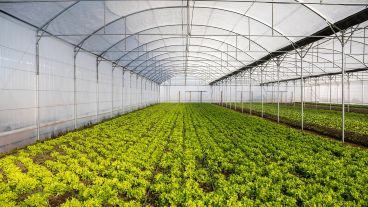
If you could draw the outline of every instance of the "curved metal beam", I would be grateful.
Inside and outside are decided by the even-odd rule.
[[[131,63],[143,56],[146,55],[146,54],[156,50],[168,47],[177,46],[186,46],[184,45],[166,45],[168,46],[164,46],[156,48],[152,50],[148,51],[145,53],[139,56],[128,63],[129,64],[124,65],[124,67],[128,67]],[[218,49],[212,47],[200,45],[192,45],[190,46],[202,47],[216,50],[220,52],[223,52],[218,50]],[[227,54],[229,56],[235,60],[236,60],[240,63],[244,65],[243,63],[242,63],[238,60],[232,56]]]
[[[150,65],[147,66],[138,73],[136,74],[140,74],[142,72],[147,71],[147,69],[150,69],[151,70],[156,68],[157,67],[156,65],[152,68],[150,68],[150,67],[158,62],[161,62],[161,60],[163,61],[167,61],[168,58],[177,58],[186,57],[184,56],[173,56],[175,57],[170,57],[162,59],[160,59],[160,60],[150,64]],[[191,56],[189,57],[195,58],[199,58],[204,59],[209,62],[213,62],[216,63],[216,62],[210,59],[201,57],[199,56]],[[212,65],[208,63],[207,63],[206,67],[221,67],[221,65],[219,66]],[[171,61],[170,59],[170,62],[174,62],[175,61],[180,62],[184,60],[173,60]],[[141,75],[143,76],[147,74],[147,73],[143,74]],[[161,55],[165,55],[167,54],[163,54]],[[224,72],[222,71],[221,71],[222,73]],[[201,62],[203,61],[198,61]],[[192,64],[191,65],[192,67]]]
[[[307,5],[303,2],[299,0],[295,0],[295,2],[297,2],[304,6],[305,7],[309,10],[311,11],[324,20],[328,25],[328,26],[332,26],[334,24],[330,22],[327,18],[328,17],[326,17],[319,12],[308,5]],[[338,28],[337,28],[337,29],[341,30]]]
[[[118,41],[105,50],[99,54],[99,56],[103,56],[106,53],[111,49],[117,45],[121,43],[127,39],[133,36],[138,35],[143,32],[144,32],[155,29],[159,29],[165,27],[173,27],[182,26],[182,24],[171,24],[169,25],[165,25],[157,26],[145,29],[129,35]],[[192,26],[197,27],[201,27],[212,28],[228,32],[234,34],[247,40],[251,42],[264,50],[266,51],[264,52],[271,53],[267,49],[255,41],[251,39],[245,35],[240,34],[233,31],[218,27],[214,26],[197,24],[192,24]],[[239,49],[239,47],[233,46],[234,47],[238,49]],[[180,38],[185,38],[183,37],[177,37]],[[250,55],[246,53],[249,57]],[[223,42],[225,41],[220,41]]]
[[[177,56],[175,56],[173,57],[172,56],[167,58],[157,60],[149,65],[147,66],[136,74],[141,74],[142,72],[147,70],[148,69],[153,65],[160,61],[164,60],[164,61],[170,58],[174,58],[179,57]],[[199,56],[192,55],[189,57],[198,58],[206,59],[206,61],[212,62],[220,66],[217,67],[221,68],[221,64],[216,61],[206,58]],[[161,56],[169,54],[167,53],[163,53],[165,54],[156,55],[159,56]],[[214,67],[214,65],[211,65],[208,63],[209,66]],[[144,73],[144,74],[141,75],[144,76],[148,73]],[[231,67],[235,68],[235,66],[231,65]],[[186,57],[184,56],[179,56],[180,57]],[[136,68],[139,66],[134,67]],[[227,69],[226,67],[223,68]],[[147,61],[146,59],[145,63]],[[221,71],[221,72],[225,73],[222,71]],[[205,54],[207,53],[202,53]],[[225,59],[224,61],[226,62]],[[216,58],[218,58],[217,56]],[[152,59],[151,57],[150,59]]]
[[[173,39],[178,38],[176,39],[181,39],[184,37],[169,37],[165,38],[162,38],[151,41],[141,45],[127,52],[123,55],[114,61],[118,62],[127,55],[135,50],[140,48],[141,47],[155,42],[158,41],[169,39]],[[227,43],[224,44],[229,45],[235,48],[241,52],[248,56],[254,60],[256,59],[243,50],[231,44]],[[203,39],[216,41],[221,43],[225,43],[224,42],[216,39],[205,37],[192,37],[190,38],[197,39]],[[267,49],[266,51],[268,52]]]
[[[62,10],[55,15],[44,23],[42,26],[38,27],[37,31],[38,29],[38,31],[43,30],[53,21],[58,17],[74,6],[80,2],[81,1],[77,1],[73,3]]]
[[[150,76],[152,72],[150,71],[154,71],[155,72],[158,67],[166,66],[166,64],[176,62],[180,62],[185,61],[184,59],[180,61],[176,60],[169,60],[172,58],[183,58],[187,56],[175,56],[173,57],[169,57],[161,60],[165,60],[166,62],[159,65],[156,65],[151,68],[148,72],[141,76],[150,77],[149,74]],[[212,60],[208,59],[202,57],[192,56],[188,56],[189,57],[198,58],[203,60],[198,60],[198,62],[203,63],[208,65],[201,65],[201,67],[205,67],[218,68],[222,66],[216,66],[208,64],[210,63],[202,62],[203,61],[210,61]],[[157,62],[151,64],[151,65],[147,66],[147,68],[151,67],[152,65],[153,64],[154,64]],[[217,70],[221,73],[223,73],[223,71],[219,70]],[[189,67],[193,67],[197,65],[192,65]],[[167,71],[165,68],[165,72]],[[214,63],[216,63],[215,61]]]
[[[141,63],[132,70],[133,71],[138,67],[139,67],[144,63],[153,59],[154,58],[164,55],[170,54],[170,52],[165,52],[163,53],[155,56],[145,60],[145,61]],[[217,59],[221,59],[218,61],[225,61],[228,65],[229,63],[229,62],[214,55],[204,52],[198,51],[193,52],[195,53],[199,53],[204,54],[215,57]],[[141,74],[142,70],[137,73],[140,74]],[[236,67],[234,66],[231,64],[230,63],[231,67]],[[159,61],[162,59],[157,60]],[[145,66],[148,67],[150,66]]]
[[[208,61],[212,62],[220,66],[218,66],[218,67],[222,67],[221,66],[222,65],[212,60],[206,58],[195,56],[187,56],[189,57],[197,58]],[[171,58],[186,57],[186,56],[173,56],[175,57],[170,57],[162,59],[161,59],[158,61],[170,60]],[[151,67],[152,65],[157,63],[157,61],[153,63],[146,67],[147,68]],[[141,75],[143,76],[145,76],[150,73],[148,72],[144,74]],[[215,65],[211,65],[212,68]],[[157,67],[156,65],[153,69]],[[174,61],[178,62],[177,60]],[[150,71],[152,71],[151,69]]]
[[[124,16],[122,16],[114,20],[113,20],[99,28],[90,34],[80,42],[76,45],[80,47],[88,40],[88,39],[99,31],[116,22],[120,20],[125,19],[131,16],[145,12],[150,12],[155,10],[170,9],[175,9],[188,8],[185,6],[168,6],[166,7],[160,7],[147,9],[134,12]],[[287,40],[293,44],[293,41],[284,34],[277,29],[276,29],[265,22],[257,18],[234,11],[226,9],[213,7],[205,6],[197,6],[194,8],[199,9],[209,9],[223,11],[239,15],[245,17],[249,18],[262,24],[278,33],[282,36],[286,38]]]
[[[203,73],[192,73],[192,75],[197,77],[207,82],[209,80],[205,78],[207,76]],[[172,63],[168,65],[165,65],[165,67],[171,67],[180,68],[184,69],[184,66],[175,64],[172,64],[173,62],[169,62]],[[174,70],[170,70],[168,71],[173,73],[166,75],[169,76],[175,74],[175,75],[180,74],[181,71]],[[153,79],[158,75],[161,73],[157,72],[155,73],[151,73],[149,77]],[[206,67],[202,65],[203,66],[199,65],[201,66],[197,66],[195,67],[200,67],[206,69]],[[208,77],[209,76],[212,78],[216,78],[212,75],[207,74]]]

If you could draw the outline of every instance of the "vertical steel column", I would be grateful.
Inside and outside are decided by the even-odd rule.
[[[74,102],[73,100],[74,104],[74,129],[77,129],[77,79],[76,75],[77,77],[76,66],[76,59],[78,52],[74,50],[73,63],[73,79],[74,83],[73,84],[74,88],[73,86]]]
[[[252,95],[252,81],[251,77],[252,73],[251,69],[249,69],[249,112],[251,116],[252,112],[252,103],[253,101],[252,98],[253,100]]]
[[[241,103],[242,113],[244,113],[244,106],[243,95],[244,87],[245,77],[243,73],[242,76],[242,83],[241,98]]]
[[[96,61],[96,104],[97,108],[96,117],[98,123],[99,121],[99,59],[97,56]]]
[[[329,108],[331,111],[332,107],[332,89],[331,84],[332,78],[330,75],[329,80],[329,106],[330,104]]]
[[[131,111],[132,105],[132,73],[130,70],[129,77],[129,111]]]
[[[112,87],[111,96],[112,94],[111,99],[111,103],[112,101],[111,106],[111,118],[113,117],[114,105],[114,75],[113,75],[115,67],[113,65],[112,70],[112,77],[111,75],[112,81],[111,79],[112,84],[111,85]]]
[[[300,78],[301,82],[301,129],[303,132],[304,128],[304,85],[303,68],[303,52],[301,49],[301,56],[300,54],[301,60],[301,80]]]
[[[147,81],[149,80],[145,79],[145,94],[147,94],[143,97],[145,97],[145,102],[144,100],[145,103],[146,108],[148,105],[148,100],[147,87]]]
[[[143,78],[141,77],[140,81],[141,79],[141,89],[140,100],[141,104],[140,102],[140,107],[143,108]]]
[[[236,111],[238,107],[237,106],[237,91],[238,93],[237,88],[237,76],[235,76],[235,97],[234,104],[234,108]]]
[[[221,91],[221,86],[217,84],[217,87],[218,91],[216,96],[218,101],[218,104],[221,105],[221,100],[222,96]]]
[[[345,31],[342,31],[341,34],[341,45],[342,63],[342,98],[342,124],[342,142],[346,141],[345,140],[345,98],[344,87],[345,69],[345,52],[344,50],[345,44],[344,40],[345,41],[344,35]]]
[[[36,126],[37,140],[40,140],[40,111],[39,86],[39,74],[40,70],[39,55],[39,38],[37,33],[36,37],[37,41],[36,42],[35,50],[35,55],[36,77],[36,100],[35,98],[36,106]]]
[[[277,70],[277,121],[279,124],[280,118],[280,81],[279,83],[280,77],[279,78],[280,68],[280,61],[279,56],[276,60]]]
[[[351,100],[350,95],[351,91],[350,93],[350,74],[347,74],[348,89],[348,100],[347,107],[347,111],[350,112],[350,104]]]
[[[121,94],[122,97],[121,98],[122,114],[124,114],[124,83],[125,71],[123,67],[122,70],[122,84],[121,91],[122,89]]]
[[[156,84],[157,92],[157,103],[160,103],[161,98],[160,95],[161,94],[160,89],[161,91],[160,85]]]
[[[263,119],[264,113],[264,104],[263,89],[263,69],[261,69],[261,86],[260,84],[261,88],[261,116]]]
[[[221,97],[220,95],[221,106],[223,106],[223,89],[224,87],[222,81],[221,83]]]
[[[225,100],[225,106],[227,109],[227,93],[228,91],[227,90],[228,86],[227,88],[228,84],[228,82],[226,79],[225,86],[225,98],[224,96]]]
[[[295,82],[296,82],[294,79],[293,84],[293,104],[295,107],[295,100],[296,102],[295,98],[296,94],[295,96],[296,90],[295,84],[296,86]]]
[[[229,93],[229,106],[231,110],[232,106],[232,102],[231,104],[232,98],[231,100],[232,94],[232,86],[231,79],[228,81],[230,82]]]
[[[138,82],[139,77],[140,76],[136,75],[136,79],[135,90],[136,88],[135,98],[136,104],[135,102],[136,106],[135,110],[136,108],[136,110],[139,109],[140,101],[139,99],[141,99],[137,96],[139,95],[138,88],[139,90],[138,85],[139,85]]]
[[[242,114],[244,112],[243,101],[243,91],[241,91],[241,108]]]
[[[317,77],[315,80],[315,84],[314,87],[315,85],[314,93],[314,97],[315,101],[314,99],[315,103],[315,108],[317,108]]]

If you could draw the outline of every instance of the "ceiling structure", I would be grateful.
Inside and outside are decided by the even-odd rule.
[[[115,0],[105,1],[89,0],[81,1],[59,0],[0,1],[0,11],[21,20],[37,28],[40,37],[53,36],[61,39],[75,46],[76,51],[92,53],[160,84],[176,76],[196,77],[210,84],[215,84],[233,77],[246,74],[247,69],[254,80],[260,83],[270,83],[275,80],[277,70],[283,81],[291,80],[299,77],[301,67],[306,76],[316,76],[341,72],[341,48],[340,38],[343,30],[346,41],[344,54],[346,70],[367,69],[367,38],[368,0],[215,0],[211,1],[203,0],[189,1],[165,0],[137,1],[129,0],[121,1]]]

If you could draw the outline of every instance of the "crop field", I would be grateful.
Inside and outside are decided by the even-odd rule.
[[[131,113],[79,131],[69,133],[60,137],[35,144],[1,157],[0,162],[0,206],[261,206],[368,206],[368,150],[344,145],[337,141],[298,131],[260,118],[241,114],[219,106],[208,104],[161,104]]]
[[[339,111],[322,109],[317,109],[309,107],[305,107],[304,110],[304,122],[307,126],[306,127],[310,129],[315,129],[319,131],[323,132],[329,135],[333,135],[340,136],[341,132],[341,112]],[[356,141],[360,144],[368,145],[368,114],[351,112],[347,112],[345,116],[345,128],[351,141]],[[280,117],[292,122],[297,125],[300,125],[301,119],[301,106],[292,106],[288,105],[280,104]],[[247,113],[251,107],[253,112],[261,113],[262,109],[261,103],[254,103],[250,104],[246,103],[243,103],[243,108]],[[270,115],[277,116],[277,104],[264,104],[264,113]],[[233,108],[235,104],[239,110],[241,108],[242,103],[233,103]]]
[[[342,109],[341,104],[337,104],[321,103],[305,102],[304,105],[305,109],[306,108],[323,109],[339,111],[341,112]],[[350,112],[363,113],[368,114],[368,105],[350,104],[345,104],[345,110],[346,112]],[[292,106],[299,106],[302,104],[299,102],[293,102],[291,103],[280,103],[281,105]]]

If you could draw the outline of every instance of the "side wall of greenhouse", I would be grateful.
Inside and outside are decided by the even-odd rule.
[[[42,37],[39,42],[39,58],[36,57],[36,32],[34,28],[9,17],[0,15],[0,23],[2,27],[0,31],[0,153],[4,153],[19,147],[72,130],[110,118],[121,114],[126,113],[157,103],[159,92],[158,85],[129,71],[124,71],[121,66],[113,67],[111,62],[102,60],[98,65],[96,56],[83,51],[76,55],[74,67],[74,46],[53,37]],[[39,61],[39,72],[37,75],[37,61]]]
[[[224,102],[262,102],[262,96],[264,103],[286,103],[301,102],[301,87],[300,80],[294,81],[284,83],[286,82],[281,82],[279,88],[277,84],[278,83],[261,86],[257,82],[250,86],[249,82],[238,82],[236,85],[234,81],[227,83],[212,86],[212,101],[217,103]],[[316,81],[313,79],[309,79],[304,82],[303,89],[303,102],[341,104],[342,93],[341,84],[341,78],[338,76],[334,76],[331,80],[331,86],[329,80],[330,79]],[[363,77],[361,80],[345,81],[345,103],[347,104],[368,105],[368,82]]]

